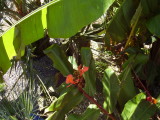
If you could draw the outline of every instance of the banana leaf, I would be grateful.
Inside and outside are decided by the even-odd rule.
[[[44,37],[44,29],[48,29],[48,33],[50,37],[55,38],[68,38],[74,35],[84,27],[97,19],[106,12],[107,9],[111,6],[114,1],[114,0],[83,0],[54,0],[39,8],[27,15],[15,24],[4,33],[0,36],[0,41],[2,44],[0,47],[1,51],[5,51],[4,52],[3,57],[3,61],[7,61],[3,64],[0,60],[0,67],[3,71],[5,73],[7,69],[8,69],[10,65],[9,60],[11,60],[13,56],[19,56],[18,59],[24,54],[24,46],[32,43]]]

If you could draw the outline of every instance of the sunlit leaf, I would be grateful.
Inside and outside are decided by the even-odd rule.
[[[111,68],[107,68],[104,73],[103,80],[102,78],[103,87],[103,91],[105,99],[104,101],[104,105],[103,105],[105,109],[107,109],[108,112],[111,113],[114,111],[117,101],[118,97],[119,97],[120,87],[120,80],[119,82],[118,78],[114,72]]]
[[[80,115],[72,114],[68,116],[67,120],[97,120],[100,114],[100,110],[98,109],[96,105],[92,104],[90,104],[84,113]]]
[[[50,112],[54,111],[56,112],[52,114],[54,115],[52,115],[46,120],[63,120],[65,116],[65,114],[69,112],[71,110],[83,100],[83,96],[76,88],[72,87],[71,87],[67,89],[70,89],[67,93],[63,94],[63,96],[59,98],[53,103],[51,105],[46,111],[47,112],[51,111]]]
[[[78,67],[78,66],[76,62],[76,60],[74,56],[70,56],[69,55],[68,60],[72,65],[73,69],[77,70],[79,69],[77,69]]]
[[[63,94],[57,99],[53,100],[49,107],[45,109],[45,113],[49,112],[53,111],[51,112],[56,111],[62,108],[62,105],[64,101],[63,100],[65,96],[67,93],[67,92]]]
[[[4,63],[0,61],[0,65],[1,69],[5,72],[9,68],[10,64],[9,60],[14,56],[15,56],[19,55],[18,58],[19,60],[20,56],[24,54],[24,46],[32,43],[44,37],[44,29],[48,29],[48,33],[50,37],[55,38],[68,38],[74,35],[84,27],[97,19],[105,13],[107,9],[111,6],[114,1],[114,0],[83,0],[85,1],[77,0],[54,0],[39,8],[27,15],[16,23],[3,34],[0,37],[0,42],[3,47],[0,46],[0,47],[4,52],[4,60],[6,60],[6,62]]]
[[[121,115],[122,115],[123,120],[149,120],[150,117],[153,116],[156,111],[157,108],[156,108],[155,104],[151,104],[151,103],[145,100],[146,97],[144,93],[139,93],[141,94],[136,95],[133,99],[129,100],[125,105],[124,109]]]
[[[88,24],[97,19],[103,14],[104,14],[109,7],[114,1],[115,0],[83,0],[85,1],[79,0],[62,0],[56,4],[54,4],[49,7],[48,6],[47,21],[47,25],[49,33],[50,36],[53,37],[57,38],[60,37],[65,37],[65,38],[73,36],[73,35],[83,27]]]

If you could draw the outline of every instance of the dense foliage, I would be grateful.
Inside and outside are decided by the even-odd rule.
[[[29,13],[13,25],[5,32],[0,37],[0,46],[1,50],[0,67],[0,73],[1,89],[3,86],[3,82],[2,75],[10,68],[12,59],[20,60],[22,56],[26,56],[26,46],[30,46],[33,42],[40,40],[43,41],[46,36],[50,38],[64,38],[65,42],[61,42],[61,45],[55,43],[43,51],[53,61],[53,65],[66,80],[58,85],[56,98],[50,104],[43,112],[47,120],[86,120],[90,119],[97,120],[101,114],[105,119],[120,120],[138,120],[159,119],[160,115],[160,98],[159,94],[160,90],[160,86],[159,75],[160,71],[159,48],[160,44],[159,40],[160,34],[160,29],[159,25],[160,17],[160,1],[158,0],[108,0],[54,0]],[[97,59],[94,58],[92,49],[90,45],[91,40],[104,44],[100,50],[100,57]],[[77,114],[73,112],[76,106],[82,103],[87,98],[91,103],[83,113]],[[12,113],[8,120],[18,120],[16,114]],[[98,24],[94,22],[103,15],[104,19]],[[95,96],[99,93],[103,100],[100,104],[99,99]],[[2,0],[0,2],[1,8],[3,5],[3,10],[7,9]],[[17,14],[22,15],[22,10],[20,9]],[[43,85],[48,96],[50,96],[46,89],[45,85]],[[24,0],[15,0],[17,3]],[[113,70],[115,65],[118,71]],[[28,116],[33,117],[29,109],[30,114]],[[2,115],[6,115],[4,111]],[[0,114],[0,118],[4,119]],[[56,79],[60,81],[62,79]]]

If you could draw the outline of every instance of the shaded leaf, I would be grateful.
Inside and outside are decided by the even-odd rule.
[[[144,54],[139,53],[139,54],[130,53],[132,54],[130,55],[128,60],[123,64],[123,68],[125,68],[129,65],[133,66],[131,67],[133,68],[138,67],[136,66],[141,67],[147,63],[149,59],[149,56]]]
[[[158,36],[156,37],[160,37],[160,29],[159,24],[160,18],[160,14],[158,15],[157,15],[154,17],[153,17],[147,21],[146,25],[149,30],[152,34]]]
[[[160,2],[159,0],[153,0],[155,1],[151,0],[142,0],[140,1],[143,8],[142,15],[144,17],[150,18],[152,16],[160,12],[159,8]]]
[[[105,97],[104,103],[103,105],[105,109],[107,109],[108,112],[111,113],[114,111],[117,101],[118,97],[119,97],[120,87],[120,80],[119,82],[118,78],[114,72],[111,68],[107,68],[104,73],[103,80],[102,78],[103,88],[104,97]]]
[[[127,39],[127,43],[126,41],[125,48],[127,48],[129,46],[133,45],[134,41],[133,37],[136,32],[138,24],[139,19],[142,13],[142,7],[141,3],[139,3],[138,8],[137,7],[136,11],[131,20],[131,30],[128,38]]]
[[[131,73],[131,69],[129,65],[123,70],[124,71],[120,74],[119,78],[121,81],[121,86],[120,93],[118,101],[120,105],[121,109],[122,109],[126,102],[131,99],[136,95],[136,89],[134,85]]]
[[[82,48],[81,49],[81,57],[83,65],[89,67],[89,70],[83,74],[83,75],[85,79],[85,91],[90,95],[94,95],[96,91],[96,74],[95,67],[95,63],[93,59],[92,53],[90,49],[91,48],[84,47]]]
[[[139,4],[139,0],[125,0],[117,12],[114,16],[106,30],[106,35],[107,39],[105,40],[108,40],[110,37],[113,41],[117,41],[120,42],[126,39],[127,38],[129,33],[130,33],[131,25],[131,21]],[[105,42],[107,43],[107,41]]]
[[[73,69],[72,66],[67,59],[67,57],[65,55],[64,51],[56,44],[53,45],[45,50],[44,53],[48,55],[51,59],[53,61],[54,67],[60,71],[64,76],[68,76],[66,75],[71,74],[73,73]]]

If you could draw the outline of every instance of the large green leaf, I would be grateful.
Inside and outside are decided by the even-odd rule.
[[[54,111],[58,111],[56,110],[62,109],[63,106],[62,105],[64,101],[63,101],[67,93],[67,92],[63,94],[57,99],[53,100],[49,107],[45,109],[45,113],[48,112],[52,111],[53,112]]]
[[[133,98],[136,94],[136,89],[134,85],[131,73],[131,69],[129,65],[123,70],[124,71],[120,74],[119,78],[121,81],[121,88],[119,97],[118,101],[120,105],[121,109],[122,109],[125,103],[129,100]]]
[[[147,24],[147,27],[152,34],[157,36],[160,37],[160,26],[159,28],[160,20],[160,14],[156,15],[155,17],[153,17],[147,21],[146,26]]]
[[[159,10],[160,6],[159,8],[160,2],[159,0],[142,0],[140,1],[143,8],[142,15],[144,17],[149,18],[156,14],[158,14],[160,12],[160,8]]]
[[[72,114],[68,116],[67,120],[97,120],[100,114],[100,110],[98,109],[96,105],[92,104],[90,104],[84,113],[80,115]]]
[[[113,112],[117,102],[118,96],[119,98],[120,86],[120,80],[119,82],[118,78],[114,72],[111,68],[107,68],[104,73],[103,80],[102,78],[103,88],[103,92],[105,97],[104,104],[104,108],[107,109],[108,112],[111,113]]]
[[[48,120],[63,120],[65,116],[65,114],[66,114],[71,110],[83,100],[83,96],[79,91],[79,90],[73,87],[67,89],[71,89],[68,92],[63,94],[61,98],[60,96],[56,101],[57,102],[52,103],[46,111],[46,112],[50,112],[54,111],[56,112],[47,119]]]
[[[106,40],[109,40],[110,37],[113,41],[117,41],[120,42],[124,40],[126,40],[126,37],[127,39],[129,32],[130,34],[131,26],[131,20],[133,17],[139,4],[139,0],[125,0],[113,18],[106,30],[106,34],[107,38]],[[106,42],[107,44],[107,41]]]
[[[10,59],[7,54],[7,52],[5,48],[1,37],[0,40],[0,49],[1,47],[0,54],[1,55],[0,62],[0,71],[1,71],[5,73],[11,65],[10,60]]]
[[[133,99],[129,100],[125,105],[124,109],[121,115],[123,120],[149,120],[150,117],[153,116],[156,111],[157,108],[156,107],[154,104],[152,104],[144,99],[146,98],[146,97],[144,93],[139,93],[141,94],[136,95]]]
[[[50,37],[68,37],[72,36],[83,27],[88,24],[94,21],[106,12],[106,11],[114,1],[115,0],[82,0],[60,0],[62,1],[48,7],[47,20],[47,25]]]
[[[149,56],[141,53],[137,54],[131,53],[133,54],[129,55],[129,59],[123,64],[123,68],[126,68],[129,64],[137,73],[139,69],[140,71],[142,67],[148,62],[149,58]]]
[[[48,55],[51,59],[52,60],[53,60],[54,67],[60,71],[64,76],[68,76],[66,75],[71,74],[73,73],[73,69],[72,66],[67,59],[67,57],[65,55],[64,51],[56,44],[53,45],[45,50],[44,53]]]
[[[90,95],[94,95],[96,91],[96,76],[95,67],[95,63],[93,59],[92,53],[90,49],[91,48],[84,47],[82,48],[81,49],[81,56],[83,65],[89,67],[89,70],[86,72],[85,72],[83,76],[84,76],[85,80],[85,91]]]
[[[97,19],[106,12],[106,11],[114,1],[115,0],[82,0],[54,0],[49,3],[43,6],[32,12],[23,18],[11,27],[10,29],[0,36],[0,43],[1,41],[3,47],[0,46],[3,50],[6,55],[3,56],[5,61],[7,62],[3,63],[0,61],[0,66],[1,68],[5,73],[8,68],[10,63],[9,62],[7,58],[12,59],[12,57],[18,55],[16,54],[23,55],[20,51],[24,51],[24,46],[34,42],[38,40],[44,36],[44,29],[48,28],[48,33],[50,37],[57,38],[67,38],[72,36],[78,32],[79,31],[86,25],[87,25]]]

